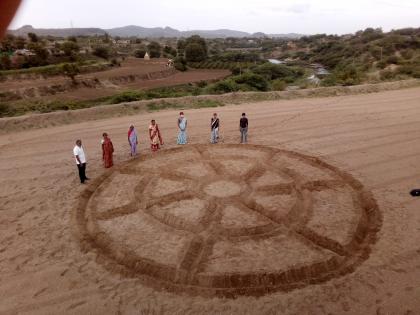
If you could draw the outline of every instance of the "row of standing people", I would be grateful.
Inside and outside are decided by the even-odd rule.
[[[86,156],[82,145],[82,141],[80,139],[76,141],[76,145],[73,150],[73,154],[75,158],[78,169],[80,181],[83,183],[89,179],[86,175]],[[113,157],[114,149],[113,144],[107,133],[103,133],[103,138],[101,142],[102,146],[102,157],[105,169],[113,166]],[[149,127],[149,135],[151,148],[152,152],[157,152],[164,143],[159,127],[155,120],[151,120],[151,123]],[[182,111],[180,114],[177,123],[178,131],[177,144],[184,145],[188,142],[187,130],[188,122]],[[137,155],[138,137],[137,131],[133,125],[130,125],[127,137],[130,148],[130,154],[133,158]],[[219,139],[220,120],[215,112],[210,122],[210,128],[211,132],[210,141],[212,144],[218,143]],[[248,124],[248,120],[245,113],[243,113],[239,124],[239,128],[241,135],[241,143],[247,143]]]

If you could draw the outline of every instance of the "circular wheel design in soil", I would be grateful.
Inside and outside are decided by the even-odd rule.
[[[279,290],[285,291],[325,281],[351,272],[367,258],[381,224],[381,216],[375,200],[362,184],[350,175],[316,158],[288,151],[259,146],[221,145],[196,145],[163,151],[156,155],[135,160],[98,178],[82,195],[76,215],[81,244],[85,250],[94,250],[106,267],[132,277],[139,277],[148,285],[173,291],[210,296],[234,297],[240,295],[260,295]]]

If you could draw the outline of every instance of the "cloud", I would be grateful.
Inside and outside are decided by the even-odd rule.
[[[310,3],[296,3],[298,4],[294,4],[286,8],[286,11],[291,13],[298,14],[302,14],[308,12],[311,8],[311,7]]]
[[[269,11],[272,11],[284,13],[289,14],[304,14],[311,10],[311,4],[309,3],[295,3],[290,5],[272,6],[266,9]]]

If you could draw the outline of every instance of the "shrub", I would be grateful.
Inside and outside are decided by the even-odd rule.
[[[323,81],[322,79],[321,86],[326,86],[326,87],[330,86],[334,86],[338,85],[338,82],[336,76],[332,74],[332,75],[327,76]]]
[[[62,49],[66,56],[71,56],[79,52],[79,47],[76,42],[72,41],[66,41],[68,42],[64,42],[61,46],[61,50]]]
[[[268,82],[267,81],[263,76],[256,74],[248,72],[244,74],[239,76],[233,77],[232,80],[238,84],[243,85],[245,85],[253,89],[260,91],[267,91],[269,86]]]
[[[395,78],[396,74],[394,71],[390,70],[382,70],[380,73],[380,79],[383,80],[390,80],[394,78]]]
[[[279,79],[272,81],[271,86],[272,90],[277,91],[284,91],[286,89],[287,85],[288,84],[284,81]]]
[[[107,60],[109,57],[110,53],[108,48],[103,46],[99,46],[94,49],[93,54],[94,55],[96,56]]]
[[[120,103],[136,101],[142,99],[144,96],[145,95],[141,92],[129,91],[118,94],[112,97],[109,102],[112,104],[116,104]]]
[[[203,88],[207,86],[208,84],[206,81],[202,80],[198,82],[197,83],[196,85],[200,88]]]
[[[406,49],[408,50],[403,50],[401,53],[401,54],[404,59],[408,59],[408,60],[413,58],[414,54],[414,51],[411,49]]]
[[[242,68],[239,66],[235,66],[231,68],[231,73],[234,75],[240,75],[242,72]]]
[[[183,72],[187,70],[186,62],[185,58],[181,57],[176,57],[174,61],[174,68],[179,71],[181,71]]]
[[[121,63],[117,60],[119,59],[113,58],[112,57],[111,64],[113,66],[121,66]]]
[[[223,80],[225,81],[221,81],[214,84],[209,87],[209,92],[215,94],[220,94],[238,91],[239,89],[238,85],[234,82],[230,80]]]
[[[279,65],[268,63],[263,64],[252,69],[253,72],[262,76],[268,80],[282,79],[290,83],[297,79],[299,77],[303,75],[303,71],[299,71],[295,69],[288,66],[283,65]]]
[[[5,117],[9,115],[10,108],[9,105],[5,104],[0,102],[0,117]]]
[[[380,69],[382,69],[386,68],[387,64],[385,61],[381,61],[377,62],[376,66]]]
[[[344,85],[353,85],[360,84],[362,80],[362,75],[358,69],[357,69],[354,65],[351,64],[347,65],[342,65],[336,68],[334,72],[335,80],[336,78],[337,83]]]
[[[408,65],[400,66],[397,71],[400,74],[402,74],[414,77],[415,78],[420,78],[420,65],[416,64],[412,64]]]
[[[388,63],[389,64],[398,64],[398,57],[394,55],[390,56],[386,59],[387,64]]]

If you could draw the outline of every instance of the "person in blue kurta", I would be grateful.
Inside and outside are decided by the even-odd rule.
[[[183,112],[180,112],[180,114],[178,120],[178,124],[179,132],[177,140],[177,144],[183,145],[187,143],[187,131],[186,133],[187,125],[187,120]]]

